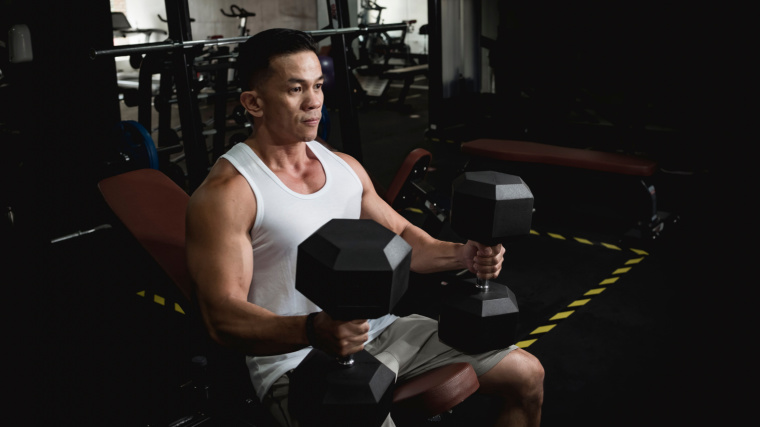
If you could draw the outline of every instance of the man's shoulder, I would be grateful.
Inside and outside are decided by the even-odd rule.
[[[343,161],[356,172],[364,171],[364,169],[360,162],[350,155],[343,152],[336,151],[332,153],[334,154]]]
[[[220,159],[212,168],[204,181],[194,192],[191,196],[191,201],[195,205],[208,205],[211,207],[222,205],[231,201],[238,203],[245,200],[247,196],[252,196],[251,190],[249,185],[245,179],[231,164],[223,159]]]

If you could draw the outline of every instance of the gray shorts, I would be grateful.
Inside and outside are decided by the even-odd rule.
[[[485,374],[508,354],[517,347],[513,345],[506,349],[477,354],[464,354],[440,342],[438,338],[438,321],[417,314],[398,319],[374,340],[365,346],[366,350],[397,374],[397,380],[402,381],[438,367],[458,362],[470,363],[478,376]],[[288,387],[289,381],[287,373],[275,382],[264,399],[263,404],[268,408],[275,419],[283,426],[298,426],[297,422],[290,418],[287,407]],[[395,425],[389,416],[383,426],[386,427]]]

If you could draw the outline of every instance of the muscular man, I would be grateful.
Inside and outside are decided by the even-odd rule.
[[[331,218],[371,218],[404,238],[413,248],[411,270],[423,273],[466,268],[485,280],[497,277],[501,269],[504,251],[503,246],[486,247],[474,242],[463,244],[436,240],[404,219],[377,195],[365,170],[355,159],[345,154],[331,152],[315,141],[321,113],[323,76],[313,40],[303,32],[275,28],[257,34],[241,45],[238,60],[242,91],[239,102],[254,119],[254,133],[245,142],[232,147],[215,165],[191,198],[187,214],[187,251],[190,274],[196,285],[199,305],[211,337],[220,344],[246,352],[250,376],[258,396],[283,425],[298,425],[287,412],[288,372],[297,366],[313,345],[335,355],[349,355],[364,348],[404,379],[445,364],[462,361],[471,363],[479,377],[481,392],[498,396],[504,404],[496,425],[539,425],[543,392],[543,367],[533,355],[514,347],[482,354],[462,354],[437,340],[437,321],[421,316],[396,317],[390,314],[374,320],[336,321],[295,290],[295,263],[298,244]],[[308,341],[305,324],[309,313],[319,313],[312,319],[316,338]],[[394,425],[389,416],[386,425]]]

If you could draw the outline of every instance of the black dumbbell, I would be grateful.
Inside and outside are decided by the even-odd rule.
[[[392,311],[407,289],[412,248],[399,236],[372,220],[352,219],[332,219],[299,245],[296,270],[296,289],[320,307],[335,320],[371,319],[380,317]],[[380,426],[390,413],[396,374],[364,350],[345,358],[340,358],[314,348],[290,375],[289,406],[291,414],[304,426]]]
[[[505,243],[512,239],[529,234],[533,210],[533,195],[521,177],[491,171],[465,172],[452,182],[451,228],[460,237],[489,246]],[[519,309],[514,294],[506,285],[475,279],[449,282],[439,316],[439,340],[464,352],[475,353],[504,348],[514,343],[519,314]]]

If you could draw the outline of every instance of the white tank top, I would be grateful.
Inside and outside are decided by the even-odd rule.
[[[300,194],[288,188],[266,165],[247,144],[241,143],[234,146],[222,157],[229,161],[248,182],[256,198],[257,212],[251,234],[254,261],[253,276],[247,300],[280,315],[304,315],[321,309],[295,289],[295,269],[298,245],[329,220],[335,218],[359,218],[361,211],[362,184],[355,172],[347,163],[316,141],[305,143],[322,165],[326,178],[324,186],[313,194]],[[247,361],[252,381],[258,396],[261,400],[273,382],[289,370],[294,369],[312,348],[308,347],[295,352],[271,356],[248,356]],[[370,320],[370,341],[397,318],[391,314],[377,319]]]

